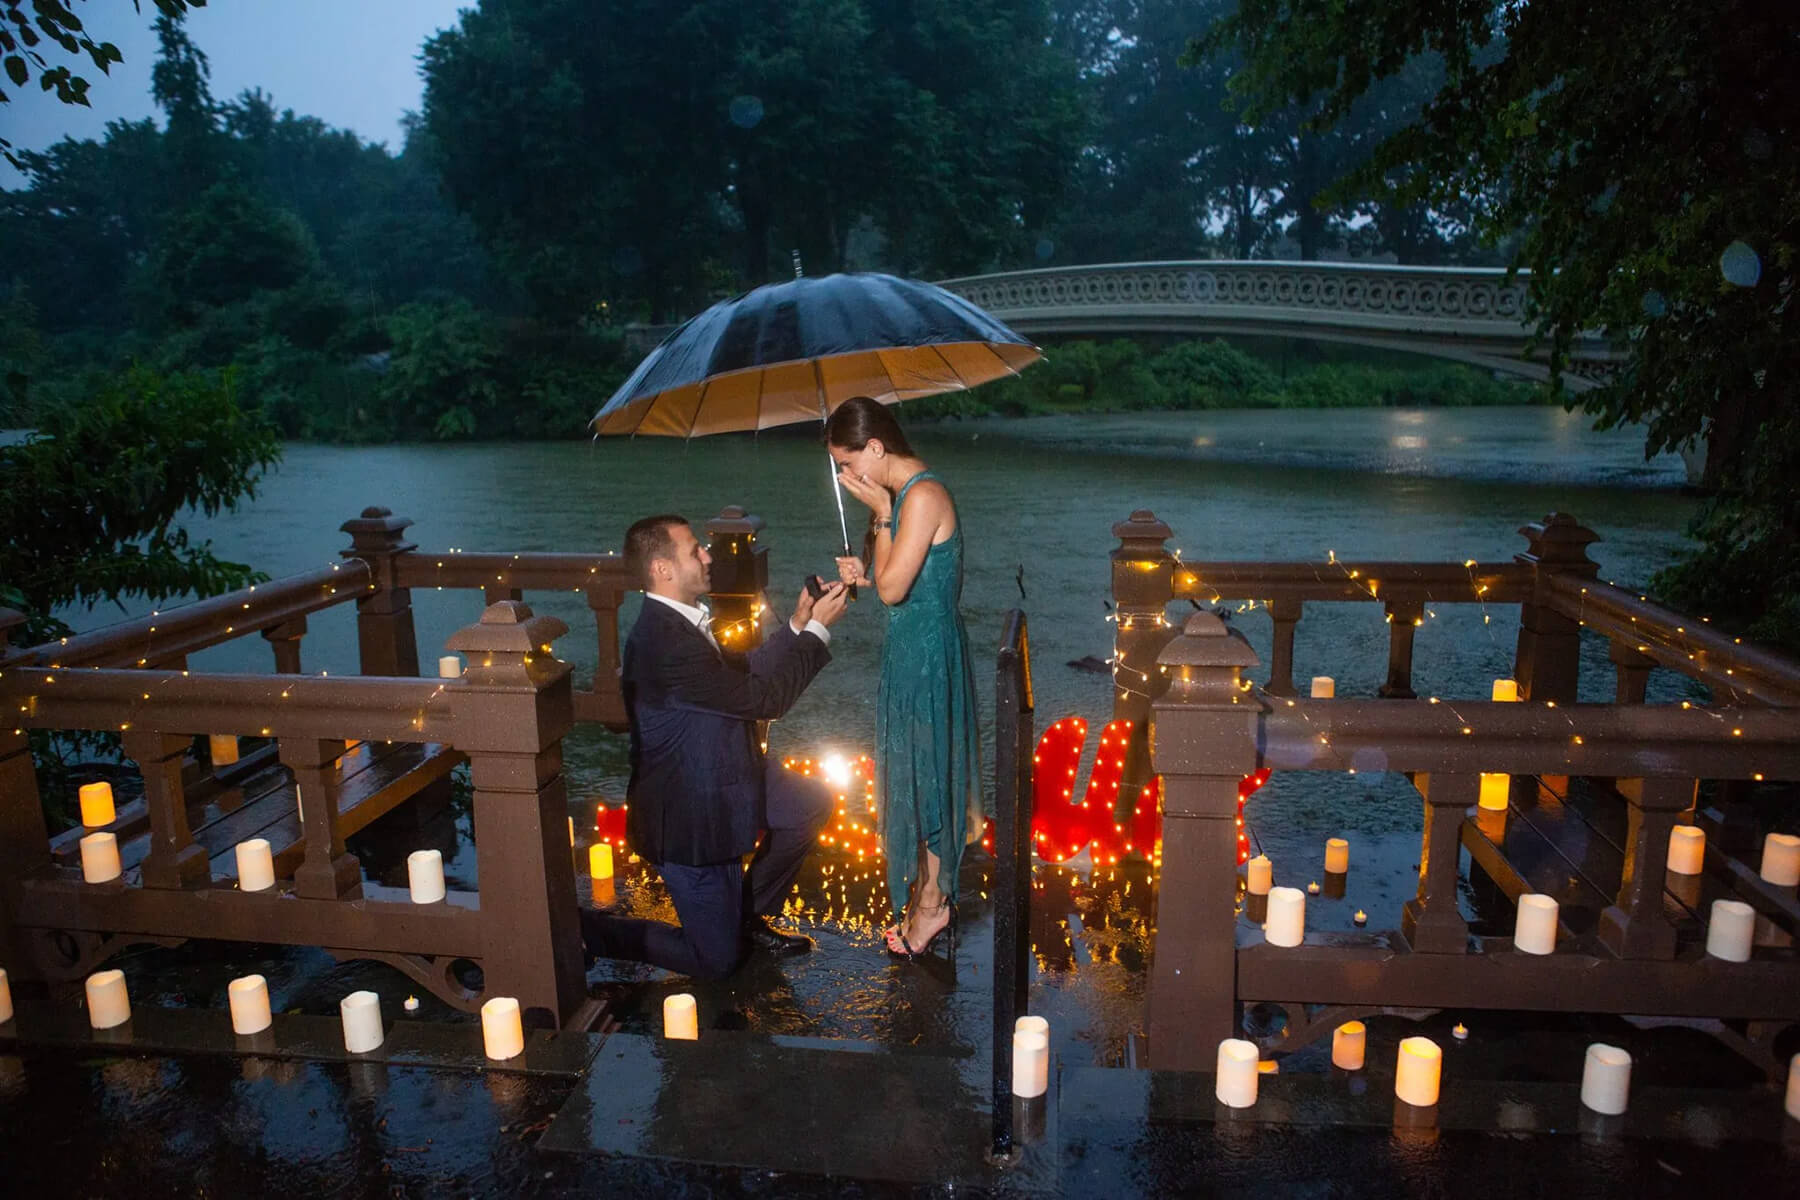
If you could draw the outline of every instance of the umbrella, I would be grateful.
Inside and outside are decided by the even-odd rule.
[[[653,350],[593,418],[591,425],[598,435],[635,434],[687,437],[722,432],[757,430],[824,417],[850,396],[865,395],[885,404],[967,388],[1020,371],[1042,356],[1038,348],[962,297],[930,284],[874,273],[796,279],[759,288],[709,308],[674,331]],[[840,525],[844,526],[842,495],[838,493]]]

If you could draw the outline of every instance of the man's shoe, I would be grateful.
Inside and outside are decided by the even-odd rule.
[[[762,950],[779,957],[792,956],[807,953],[815,947],[814,939],[804,935],[783,933],[772,926],[764,916],[752,915],[745,919],[742,927],[744,940],[753,948]]]

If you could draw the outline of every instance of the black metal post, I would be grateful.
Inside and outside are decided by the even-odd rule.
[[[993,972],[993,1102],[992,1155],[997,1159],[1009,1158],[1015,1146],[1012,1088],[1012,1037],[1015,1020],[1028,1009],[1031,845],[1032,751],[1035,737],[1026,614],[1016,609],[1009,612],[997,662],[996,687],[994,945]]]

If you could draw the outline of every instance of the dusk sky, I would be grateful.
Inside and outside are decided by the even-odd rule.
[[[212,93],[223,102],[254,86],[271,95],[278,111],[287,108],[400,150],[402,113],[421,107],[422,87],[416,56],[424,40],[437,30],[455,25],[459,9],[472,7],[475,0],[213,0],[206,7],[192,10],[187,20],[189,35],[210,60]],[[157,51],[154,3],[143,0],[139,14],[127,0],[92,0],[72,6],[97,41],[113,41],[125,58],[104,76],[85,57],[73,68],[89,80],[91,108],[63,105],[38,89],[35,76],[27,88],[5,88],[13,100],[0,108],[5,134],[19,149],[43,149],[65,136],[99,139],[108,120],[158,117],[150,93],[150,74]],[[0,186],[16,187],[20,177],[0,162]],[[53,66],[73,62],[54,47],[46,57]]]

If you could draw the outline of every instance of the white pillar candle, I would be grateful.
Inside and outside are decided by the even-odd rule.
[[[697,1006],[694,995],[686,993],[668,995],[663,1002],[664,1032],[665,1038],[673,1040],[698,1040]]]
[[[239,752],[238,741],[235,735],[226,735],[214,734],[209,736],[209,743],[211,760],[214,767],[229,765],[239,761]]]
[[[1048,1040],[1045,1033],[1032,1029],[1015,1030],[1013,1037],[1012,1091],[1015,1096],[1027,1099],[1043,1096],[1047,1092],[1048,1072]]]
[[[128,1021],[131,1015],[126,981],[121,971],[113,969],[92,974],[85,980],[85,991],[91,1026],[95,1029],[107,1029],[116,1027]]]
[[[434,849],[411,852],[407,859],[408,880],[411,901],[416,904],[436,903],[445,899],[446,890],[441,851]]]
[[[1018,1017],[1015,1021],[1015,1033],[1025,1031],[1037,1032],[1043,1034],[1048,1038],[1049,1030],[1049,1023],[1045,1017],[1037,1015],[1026,1015]]]
[[[233,1031],[239,1035],[255,1034],[268,1028],[272,1022],[271,1006],[265,978],[259,973],[231,980],[228,986],[228,1001]]]
[[[451,679],[459,678],[463,672],[462,660],[458,654],[448,654],[440,657],[438,664],[438,671],[440,678]]]
[[[347,994],[340,1002],[340,1016],[346,1052],[358,1054],[369,1053],[380,1047],[385,1039],[378,993],[362,990]],[[487,1037],[487,1015],[484,1007],[483,1015],[484,1041]],[[488,1057],[508,1057],[493,1054],[490,1049]]]
[[[1395,1094],[1401,1100],[1416,1107],[1429,1107],[1438,1103],[1442,1054],[1438,1045],[1429,1038],[1416,1036],[1403,1039],[1399,1047],[1395,1081]]]
[[[1247,889],[1251,894],[1268,895],[1272,885],[1272,863],[1267,855],[1259,855],[1247,861]]]
[[[1228,1038],[1220,1042],[1217,1055],[1215,1093],[1218,1101],[1232,1108],[1247,1108],[1253,1106],[1257,1099],[1259,1079],[1259,1053],[1255,1044],[1247,1040]]]
[[[1750,958],[1755,924],[1755,910],[1748,904],[1740,901],[1721,899],[1714,901],[1708,926],[1706,949],[1707,955],[1734,962],[1745,962]]]
[[[1327,840],[1325,850],[1324,869],[1327,874],[1342,874],[1347,872],[1349,863],[1349,847],[1346,839],[1333,837]]]
[[[1362,1021],[1349,1021],[1334,1029],[1332,1045],[1332,1061],[1335,1066],[1348,1071],[1360,1070],[1365,1066],[1366,1044],[1366,1027]]]
[[[1483,810],[1502,812],[1509,807],[1510,775],[1503,773],[1481,773],[1478,798],[1478,806]]]
[[[272,888],[275,883],[274,869],[270,844],[267,839],[253,838],[237,844],[235,848],[236,863],[240,890],[246,892],[258,892]]]
[[[1692,876],[1701,874],[1704,868],[1705,836],[1703,829],[1692,825],[1677,825],[1671,828],[1668,851],[1667,870],[1678,875]]]
[[[0,967],[0,1024],[4,1024],[12,1020],[14,1015],[13,1004],[7,972]]]
[[[1519,699],[1517,682],[1513,679],[1494,679],[1491,692],[1491,699],[1496,702],[1515,702]]]
[[[101,781],[81,785],[78,792],[82,825],[91,828],[103,827],[112,824],[116,818],[114,797],[110,783]]]
[[[115,835],[110,832],[96,832],[82,837],[79,841],[80,855],[84,880],[89,884],[103,883],[119,878],[122,870],[120,856]]]
[[[507,1060],[523,1052],[524,1041],[520,1008],[517,999],[510,997],[495,997],[482,1004],[481,1015],[485,1055],[492,1060]]]
[[[1536,955],[1546,955],[1554,952],[1559,912],[1559,905],[1551,896],[1535,893],[1528,893],[1520,896],[1517,907],[1514,938],[1514,949]]]
[[[1305,913],[1305,895],[1299,889],[1290,887],[1274,887],[1269,894],[1265,936],[1268,943],[1276,946],[1291,947],[1300,945],[1304,939]]]
[[[1620,1115],[1627,1109],[1632,1058],[1624,1049],[1602,1043],[1594,1043],[1587,1047],[1580,1096],[1582,1104],[1595,1112],[1606,1115]]]
[[[1785,1111],[1789,1117],[1800,1120],[1800,1053],[1796,1053],[1790,1060],[1785,1093]]]
[[[1335,698],[1335,682],[1332,676],[1316,676],[1311,679],[1310,698]]]
[[[1763,880],[1774,885],[1788,887],[1800,885],[1800,836],[1770,832],[1765,839],[1759,873]]]

